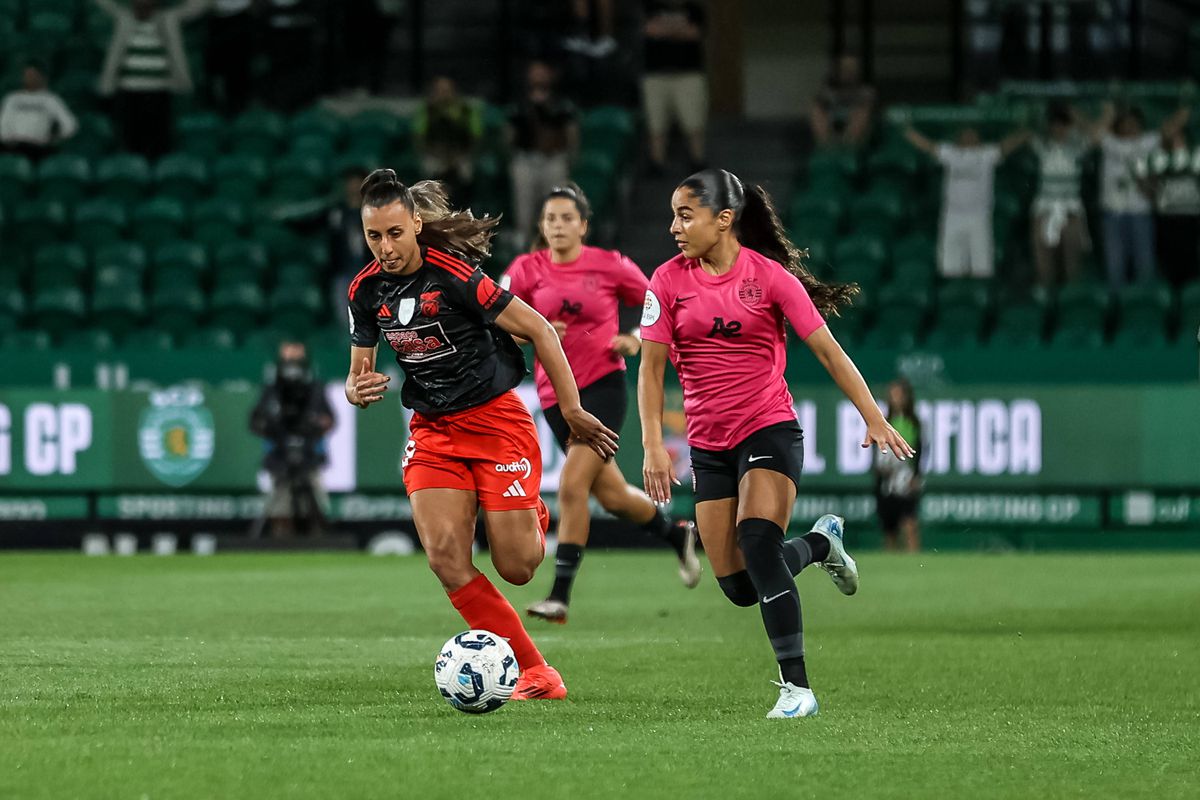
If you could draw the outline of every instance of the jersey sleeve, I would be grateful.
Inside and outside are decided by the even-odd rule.
[[[645,292],[641,325],[641,335],[643,340],[669,344],[674,342],[674,324],[670,305],[673,299],[670,294],[668,281],[661,269],[654,273]]]
[[[992,144],[986,145],[981,148],[985,162],[990,165],[995,165],[1003,160],[1003,150],[999,145]]]
[[[947,143],[940,143],[935,146],[934,153],[934,157],[936,161],[943,165],[948,165],[953,158],[956,152],[956,148]]]
[[[371,308],[367,303],[364,296],[366,293],[359,289],[348,301],[348,310],[351,345],[358,347],[373,347],[378,343],[379,331],[376,318],[376,310]]]
[[[818,311],[805,288],[796,275],[780,266],[772,272],[772,290],[774,303],[782,312],[794,331],[804,340],[825,324],[825,320]]]
[[[527,256],[522,255],[513,260],[500,279],[500,287],[528,303],[529,299],[528,272],[526,268]]]
[[[466,280],[452,277],[449,282],[454,287],[464,307],[474,312],[489,323],[494,323],[496,319],[513,300],[514,294],[496,282],[479,268],[475,267]]]
[[[630,259],[626,255],[617,254],[618,264],[616,273],[617,277],[617,294],[623,304],[633,306],[643,303],[649,286],[649,282],[642,270]]]

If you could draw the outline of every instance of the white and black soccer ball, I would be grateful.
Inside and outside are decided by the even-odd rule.
[[[449,639],[441,649],[435,661],[434,675],[437,688],[450,705],[462,712],[480,714],[496,710],[507,702],[515,689],[519,674],[519,666],[512,650],[506,640],[486,630],[468,630]]]

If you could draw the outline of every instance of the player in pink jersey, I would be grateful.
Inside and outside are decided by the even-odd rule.
[[[619,305],[642,305],[649,282],[639,268],[623,254],[584,245],[591,209],[583,192],[572,184],[554,189],[544,199],[535,250],[514,260],[500,282],[550,321],[557,330],[580,391],[581,404],[612,430],[620,431],[628,404],[624,359],[640,351],[638,331],[620,332],[618,315]],[[629,485],[612,459],[604,460],[586,447],[569,447],[570,430],[563,418],[553,386],[539,361],[535,373],[539,397],[546,419],[567,456],[560,476],[558,545],[554,583],[548,597],[529,606],[529,615],[557,623],[566,623],[571,590],[587,543],[590,525],[589,495],[594,495],[606,510],[641,527],[646,532],[665,539],[675,548],[682,582],[691,589],[699,583],[700,564],[695,552],[695,526],[689,522],[674,523],[639,489]]]
[[[676,368],[683,391],[699,533],[720,587],[736,606],[758,605],[780,668],[780,697],[767,718],[788,718],[814,715],[818,709],[806,674],[800,604],[794,576],[810,563],[819,563],[845,595],[854,594],[858,585],[857,567],[842,545],[842,519],[825,514],[806,535],[784,541],[802,466],[802,436],[785,379],[785,320],[806,343],[868,424],[864,448],[873,444],[904,459],[914,451],[886,421],[860,373],[826,327],[822,314],[833,314],[857,292],[856,285],[825,285],[802,267],[802,255],[787,238],[766,192],[760,186],[746,192],[736,175],[711,168],[686,178],[672,195],[672,234],[682,254],[660,266],[650,281],[642,320],[643,350],[638,383],[639,410],[643,429],[645,487],[653,501],[666,502],[677,479],[662,438],[663,376],[668,357]]]

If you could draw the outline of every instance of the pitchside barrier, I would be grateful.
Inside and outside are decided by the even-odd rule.
[[[1200,529],[1200,388],[1184,384],[1145,385],[1005,385],[957,387],[925,392],[916,406],[924,424],[925,524],[930,528],[997,530]],[[0,527],[0,543],[6,528],[73,521],[112,525],[172,521],[238,528],[261,512],[267,479],[260,469],[262,442],[247,427],[258,390],[248,384],[217,389],[191,384],[159,390],[0,390]],[[409,520],[410,510],[400,481],[406,414],[394,392],[366,412],[345,404],[340,381],[326,386],[337,424],[328,441],[323,483],[332,494],[332,518],[347,524],[382,524]],[[859,447],[865,431],[856,410],[834,388],[794,386],[797,414],[805,433],[803,489],[795,518],[803,521],[833,510],[855,523],[873,524],[872,453]],[[678,389],[669,390],[666,441],[682,480],[674,510],[691,511],[689,460]],[[542,439],[545,494],[554,495],[563,460],[539,411],[532,383],[519,390],[534,412]],[[641,483],[642,449],[636,414],[631,413],[622,434],[618,464],[633,484]]]

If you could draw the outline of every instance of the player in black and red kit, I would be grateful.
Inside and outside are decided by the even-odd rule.
[[[351,367],[346,384],[347,401],[364,408],[381,399],[390,379],[375,370],[376,346],[381,340],[390,347],[405,377],[400,400],[414,411],[402,467],[418,533],[432,569],[470,628],[490,630],[510,642],[522,673],[512,699],[562,699],[567,693],[561,677],[542,657],[512,606],[471,562],[477,510],[482,506],[493,565],[502,577],[517,585],[528,583],[544,556],[548,512],[539,495],[541,474],[540,447],[531,415],[513,390],[527,373],[513,335],[531,341],[552,382],[573,436],[606,458],[615,452],[617,435],[581,408],[578,390],[552,325],[469,262],[486,257],[496,221],[449,210],[441,185],[425,181],[410,190],[389,170],[375,170],[362,184],[363,230],[375,260],[354,278],[348,290],[351,334]]]

